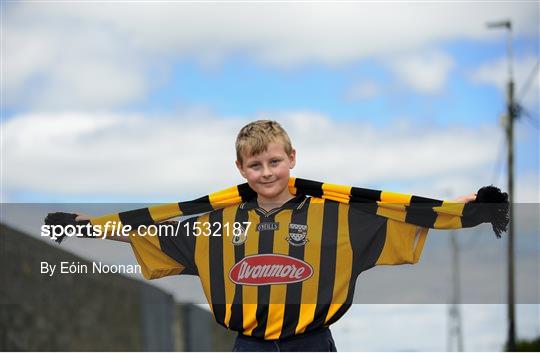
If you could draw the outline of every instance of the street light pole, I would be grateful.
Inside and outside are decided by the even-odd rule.
[[[516,345],[515,309],[514,286],[514,234],[513,219],[514,182],[513,178],[514,166],[514,155],[513,130],[514,120],[516,116],[514,98],[514,86],[512,66],[512,25],[510,20],[505,21],[493,22],[487,24],[488,28],[506,28],[507,32],[508,79],[507,86],[507,106],[506,127],[505,125],[508,153],[507,157],[508,171],[509,214],[508,235],[508,307],[508,324],[507,351],[516,351]]]

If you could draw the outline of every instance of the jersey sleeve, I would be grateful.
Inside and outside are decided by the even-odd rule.
[[[429,228],[422,227],[390,219],[386,220],[385,235],[385,239],[384,244],[378,257],[375,265],[389,265],[414,264],[419,261],[425,242]]]
[[[186,230],[193,230],[193,223],[197,220],[197,216],[181,222],[167,222],[155,224],[155,227],[147,228],[152,230],[144,234],[135,232],[130,234],[130,239],[133,252],[141,268],[141,271],[145,279],[154,279],[172,275],[185,274],[197,275],[197,271],[194,259],[196,237],[191,234]],[[157,234],[153,231],[157,229]]]
[[[350,207],[348,216],[349,220],[349,228],[351,243],[353,249],[354,263],[355,269],[360,272],[377,265],[389,265],[414,264],[419,261],[427,235],[429,229],[365,212],[353,207]]]

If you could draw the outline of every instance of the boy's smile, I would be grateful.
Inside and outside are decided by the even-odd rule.
[[[290,171],[295,165],[295,150],[288,156],[281,142],[271,142],[267,147],[266,151],[254,156],[249,156],[243,155],[243,163],[236,162],[238,168],[243,177],[246,178],[249,185],[258,195],[259,206],[268,210],[279,207],[294,196],[288,190],[288,183],[290,175]]]

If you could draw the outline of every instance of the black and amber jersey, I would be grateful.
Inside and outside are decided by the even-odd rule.
[[[364,212],[361,206],[299,195],[280,207],[269,211],[259,208],[254,200],[231,206],[189,219],[179,224],[178,233],[165,236],[143,236],[133,233],[131,241],[134,252],[146,278],[156,278],[176,274],[192,274],[200,277],[203,289],[216,321],[227,328],[247,335],[269,340],[289,337],[332,324],[346,312],[352,303],[356,279],[360,273],[376,265],[417,263],[429,229]]]

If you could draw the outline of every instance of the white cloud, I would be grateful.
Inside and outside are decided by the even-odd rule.
[[[203,111],[187,111],[177,113],[184,119],[175,119],[169,116],[144,117],[137,115],[63,113],[59,114],[30,114],[17,116],[2,124],[4,138],[2,144],[4,173],[3,180],[5,190],[23,190],[64,195],[137,195],[147,198],[175,195],[182,198],[204,194],[242,181],[234,166],[234,139],[240,127],[254,118],[271,117],[281,122],[287,129],[298,152],[298,163],[294,174],[303,177],[356,185],[379,185],[393,182],[406,183],[421,179],[424,192],[439,178],[446,180],[458,179],[473,185],[479,170],[491,165],[495,157],[497,140],[484,141],[477,138],[478,134],[494,137],[495,127],[485,127],[475,132],[463,126],[439,130],[435,128],[410,127],[398,124],[385,127],[376,127],[360,121],[333,122],[326,116],[309,112],[267,113],[247,118],[224,119]]]
[[[452,68],[454,63],[451,57],[441,52],[429,52],[422,54],[414,54],[396,57],[391,59],[389,65],[391,69],[402,83],[420,93],[427,94],[434,94],[441,93]]]
[[[500,33],[486,30],[484,22],[499,18],[511,18],[515,23],[514,34],[535,35],[537,30],[536,3],[477,2],[471,3],[411,3],[407,2],[387,3],[173,3],[109,3],[105,5],[88,3],[46,3],[25,2],[8,4],[4,9],[4,79],[6,103],[18,106],[55,108],[84,107],[106,109],[138,100],[149,88],[151,70],[166,70],[175,59],[194,58],[203,65],[213,68],[229,55],[242,53],[263,64],[284,68],[313,63],[335,66],[366,58],[385,58],[434,47],[442,41],[463,39],[488,40],[499,37]],[[439,85],[441,67],[436,67],[434,72],[420,77],[418,89],[428,90]]]
[[[534,113],[538,113],[539,95],[540,70],[536,70],[536,74],[532,78],[531,85],[528,91],[524,97],[520,97],[523,93],[521,92],[533,69],[537,63],[538,57],[531,55],[516,57],[512,63],[515,86],[515,98],[519,99],[523,98],[522,104],[524,104]],[[508,62],[506,56],[494,61],[486,63],[469,74],[470,79],[474,82],[483,84],[494,85],[506,98],[506,93],[508,78]]]
[[[145,70],[147,64],[140,54],[125,45],[119,36],[100,27],[90,28],[76,28],[72,31],[45,25],[41,28],[8,28],[5,33],[4,72],[5,98],[8,105],[18,104],[30,108],[85,109],[98,107],[102,108],[115,107],[143,98],[149,89]]]
[[[30,189],[38,191],[92,194],[96,192],[126,194],[137,190],[145,195],[157,195],[174,190],[190,190],[195,186],[223,182],[223,186],[233,182],[234,141],[232,137],[236,126],[235,122],[197,121],[188,119],[180,121],[172,118],[147,119],[140,116],[100,115],[66,113],[57,115],[46,115],[32,114],[12,119],[3,125],[4,185],[18,189]],[[223,151],[221,155],[216,156],[216,151]]]

